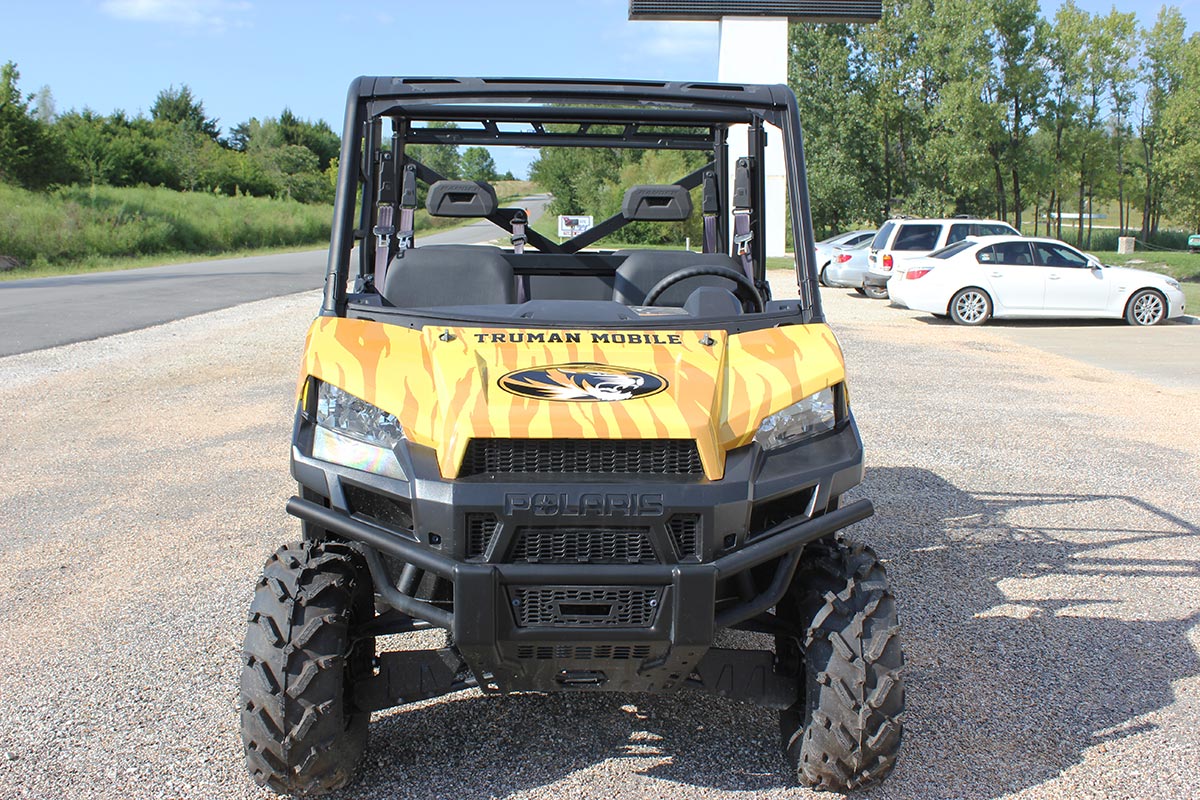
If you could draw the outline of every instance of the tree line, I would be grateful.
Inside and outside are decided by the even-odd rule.
[[[104,115],[87,108],[58,113],[48,86],[35,93],[21,93],[17,65],[9,62],[0,67],[0,181],[35,190],[64,185],[168,187],[177,190],[285,198],[310,203],[332,202],[341,139],[324,120],[302,120],[286,108],[277,117],[255,118],[233,125],[223,136],[218,119],[208,116],[200,99],[185,85],[161,90],[151,106],[149,116],[131,116],[120,110]],[[419,153],[446,177],[479,180],[511,179],[511,174],[499,175],[488,151],[481,147],[422,146],[429,152]]]
[[[1066,0],[1049,20],[1040,16],[1038,0],[893,0],[884,4],[884,16],[877,25],[791,25],[789,33],[789,81],[800,102],[815,227],[824,231],[898,215],[966,214],[991,216],[1062,238],[1065,216],[1067,237],[1090,247],[1092,208],[1115,206],[1116,215],[1106,222],[1149,242],[1168,221],[1200,231],[1200,36],[1186,37],[1186,20],[1177,7],[1163,6],[1150,29],[1143,29],[1132,12],[1089,13]]]

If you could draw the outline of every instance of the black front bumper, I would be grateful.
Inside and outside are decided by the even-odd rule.
[[[785,523],[765,532],[756,543],[705,564],[642,565],[470,564],[425,550],[418,545],[365,522],[335,512],[295,496],[287,504],[288,513],[365,546],[377,590],[388,603],[402,612],[450,630],[457,648],[476,672],[491,676],[483,682],[510,691],[562,688],[599,688],[616,681],[623,690],[669,690],[689,675],[712,644],[715,628],[734,625],[765,612],[779,601],[788,587],[804,545],[872,515],[871,501],[860,500],[807,521]],[[541,628],[520,625],[520,615],[511,613],[514,587],[536,587],[552,591],[592,586],[617,587],[621,590],[654,592],[656,601],[653,623],[644,627],[617,627],[604,631],[593,628]],[[378,554],[386,554],[453,582],[455,613],[397,591],[388,579]],[[770,561],[778,561],[768,586],[756,595],[714,613],[718,581],[731,578]],[[563,664],[592,661],[593,653],[604,647],[606,669],[564,669]],[[628,674],[617,682],[610,661],[626,661]]]
[[[731,627],[769,611],[787,590],[805,544],[873,514],[866,499],[838,508],[837,497],[862,480],[862,446],[852,417],[835,432],[767,456],[754,444],[729,453],[724,479],[667,480],[650,476],[490,476],[486,479],[443,480],[431,451],[410,445],[398,449],[406,480],[387,478],[312,459],[303,419],[298,419],[292,467],[308,499],[292,498],[286,508],[307,526],[362,544],[378,596],[388,607],[447,630],[484,691],[583,689],[662,691],[682,685],[708,651],[718,628]],[[521,531],[556,527],[610,529],[638,527],[653,545],[652,563],[513,563],[513,543]],[[448,590],[435,597],[400,590],[394,567],[401,562],[427,576],[437,576]],[[702,535],[694,552],[686,556],[670,541],[669,520],[682,513],[695,517]],[[403,527],[356,508],[354,498],[365,492],[409,511]],[[499,524],[486,551],[470,550],[467,529],[471,514],[492,514]]]

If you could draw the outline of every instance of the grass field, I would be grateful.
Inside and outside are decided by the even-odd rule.
[[[18,268],[0,272],[0,280],[7,280],[294,251],[324,247],[328,244],[333,207],[266,198],[221,196],[204,193],[185,193],[163,188],[65,187],[47,193],[27,191],[0,183],[0,254],[20,262]],[[502,204],[537,191],[529,181],[502,181],[494,184]],[[431,217],[421,208],[414,219],[418,230],[444,230],[465,224],[471,220]]]

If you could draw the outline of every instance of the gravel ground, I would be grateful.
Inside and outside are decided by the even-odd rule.
[[[909,669],[907,732],[899,767],[882,786],[856,796],[876,798],[1200,797],[1200,501],[1200,392],[1165,387],[1016,344],[1001,329],[919,324],[911,314],[837,290],[824,290],[827,312],[845,349],[854,405],[868,448],[867,480],[855,494],[874,498],[878,513],[854,529],[886,558],[900,601]],[[314,293],[246,305],[130,334],[0,360],[0,520],[0,798],[264,798],[242,769],[235,699],[244,616],[256,574],[270,550],[298,532],[281,507],[293,488],[286,472],[292,393],[305,326],[319,303]],[[808,797],[788,783],[772,712],[707,696],[572,695],[489,698],[466,692],[376,716],[365,773],[346,798]]]

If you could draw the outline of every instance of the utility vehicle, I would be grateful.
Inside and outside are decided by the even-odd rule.
[[[301,521],[302,539],[279,549],[266,564],[251,604],[241,684],[241,717],[247,767],[255,780],[285,794],[315,795],[347,784],[364,755],[370,712],[455,692],[679,692],[702,690],[779,709],[783,748],[799,782],[841,791],[879,780],[892,768],[900,743],[904,700],[896,607],[881,563],[838,531],[873,514],[870,500],[842,501],[863,476],[863,448],[850,406],[842,353],[821,312],[796,97],[784,86],[612,81],[362,77],[349,88],[324,301],[309,331],[298,382],[290,468],[300,487],[286,509]],[[489,184],[449,179],[418,158],[440,145],[534,148],[581,148],[625,166],[593,171],[591,180],[613,181],[670,163],[686,165],[673,183],[637,183],[610,197],[620,210],[564,243],[532,231],[525,209],[500,206]],[[785,154],[798,298],[772,300],[766,275],[763,153],[769,129]],[[491,221],[503,246],[422,245],[413,221],[422,195],[429,214]],[[601,240],[695,220],[701,249],[605,249]],[[444,647],[380,652],[384,638],[444,628]],[[716,646],[728,630],[752,632],[758,650]],[[650,154],[681,152],[672,163]]]

